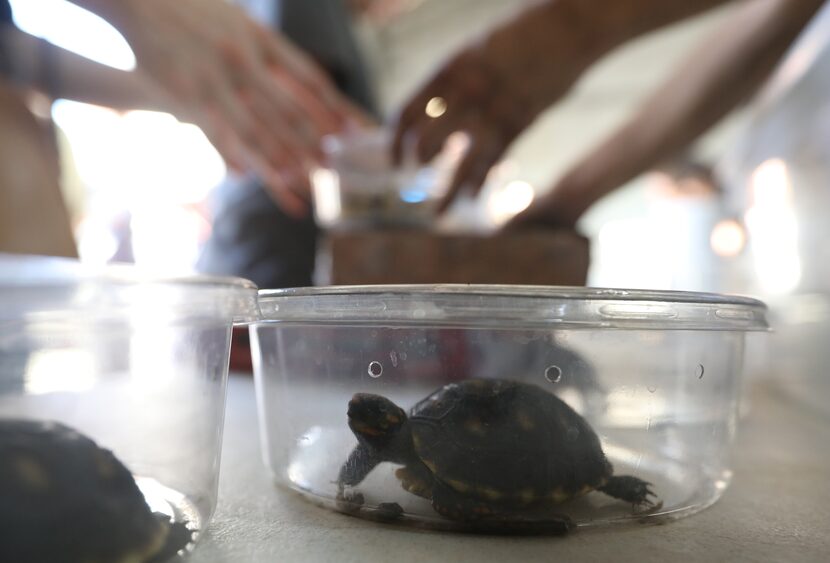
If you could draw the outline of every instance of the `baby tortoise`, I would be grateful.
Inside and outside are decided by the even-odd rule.
[[[632,476],[615,476],[596,434],[586,421],[562,400],[536,386],[507,380],[473,379],[444,386],[416,404],[408,414],[383,396],[357,393],[348,405],[349,425],[359,443],[340,470],[338,481],[341,499],[347,499],[344,490],[360,483],[376,465],[386,461],[402,465],[395,473],[406,491],[430,500],[436,512],[449,519],[469,523],[524,523],[530,525],[548,518],[547,522],[555,524],[551,531],[565,532],[574,525],[566,516],[544,516],[555,505],[595,490],[636,505],[652,507],[650,483]]]
[[[151,512],[131,473],[110,451],[100,448],[90,439],[62,424],[28,420],[0,419],[0,528],[3,538],[0,542],[0,561],[36,563],[160,563],[171,558],[191,541],[193,533],[182,524],[171,522],[167,516]]]

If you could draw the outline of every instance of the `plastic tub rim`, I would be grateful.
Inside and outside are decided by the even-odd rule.
[[[701,292],[550,286],[436,284],[422,285],[339,286],[259,290],[261,322],[324,323],[346,324],[393,323],[412,325],[502,326],[512,328],[547,326],[565,328],[619,328],[669,330],[767,331],[766,304],[754,298]]]

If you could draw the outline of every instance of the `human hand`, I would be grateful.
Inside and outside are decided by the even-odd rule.
[[[555,2],[546,2],[521,14],[518,18],[490,33],[484,40],[465,49],[456,55],[413,96],[400,113],[393,145],[393,156],[399,163],[405,147],[411,147],[422,162],[430,161],[441,149],[448,136],[457,131],[464,131],[470,136],[470,145],[458,168],[439,209],[445,210],[463,187],[468,187],[474,194],[479,191],[489,171],[523,130],[530,125],[541,112],[564,95],[591,61],[595,53],[588,36],[573,25],[568,11]]]
[[[139,68],[153,78],[170,97],[172,113],[201,127],[233,169],[255,171],[268,186],[275,199],[289,213],[297,217],[308,212],[307,172],[321,157],[319,143],[322,136],[339,130],[352,121],[362,121],[360,113],[341,97],[314,63],[286,40],[257,25],[240,8],[222,0],[78,0],[110,21],[121,30],[135,52]]]
[[[534,200],[528,208],[514,216],[502,226],[502,230],[509,231],[530,228],[564,229],[573,230],[578,220],[591,204],[583,195],[570,189],[561,183],[542,196]]]
[[[390,23],[407,13],[417,8],[424,0],[348,0],[348,5],[351,10],[358,15],[367,19],[377,25],[385,25]]]

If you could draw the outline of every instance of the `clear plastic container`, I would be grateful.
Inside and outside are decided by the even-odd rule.
[[[206,527],[216,504],[231,328],[234,321],[252,321],[257,315],[256,287],[243,280],[204,278],[161,280],[140,278],[133,269],[119,267],[92,272],[69,260],[0,256],[0,445],[9,467],[34,466],[34,473],[4,474],[6,491],[21,490],[8,480],[28,475],[56,497],[41,508],[63,503],[68,511],[58,516],[82,531],[91,515],[83,507],[110,505],[104,485],[90,485],[83,468],[101,455],[82,445],[66,445],[66,459],[51,459],[44,442],[18,436],[19,421],[44,422],[42,438],[64,443],[79,434],[113,453],[117,462],[105,463],[101,471],[111,476],[120,462],[133,476],[150,510],[181,533],[194,532],[182,551],[187,552]],[[110,561],[125,554],[120,542],[146,554],[159,548],[130,538],[132,521],[144,518],[139,509],[119,512],[109,528],[91,538],[78,531],[71,544],[94,550],[103,537],[116,538]],[[43,521],[33,505],[14,507],[6,497],[0,511],[11,510],[23,521]],[[58,483],[67,478],[78,482],[69,492]],[[23,452],[32,463],[14,459]],[[41,540],[47,546],[53,537],[49,534]]]
[[[374,129],[327,137],[323,145],[327,166],[314,171],[311,176],[317,223],[324,228],[347,228],[361,226],[423,226],[433,221],[439,200],[445,193],[462,148],[454,139],[431,163],[422,166],[415,164],[412,158],[406,158],[402,166],[394,166],[391,161],[391,133],[385,129]]]
[[[356,515],[442,529],[528,532],[560,530],[563,521],[580,526],[672,519],[693,513],[715,502],[730,481],[729,451],[735,429],[745,332],[766,330],[765,305],[752,299],[693,293],[476,285],[467,286],[389,286],[288,290],[259,292],[263,321],[251,326],[264,460],[279,482],[319,504]],[[647,483],[654,495],[639,494],[641,502],[624,501],[594,489],[610,484],[612,476],[633,476],[616,495],[630,498],[637,484]],[[385,421],[366,411],[367,394],[384,396],[404,411],[386,406]],[[603,454],[613,466],[613,473],[604,469]]]

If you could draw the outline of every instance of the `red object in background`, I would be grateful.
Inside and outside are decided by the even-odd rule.
[[[471,372],[471,360],[466,336],[464,330],[454,329],[445,329],[440,332],[441,337],[439,341],[441,363],[445,370],[443,378],[450,380],[460,380],[474,376]]]
[[[232,336],[229,367],[230,371],[235,372],[252,373],[252,361],[249,331],[247,327],[235,327],[232,332]]]

